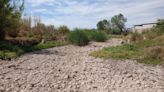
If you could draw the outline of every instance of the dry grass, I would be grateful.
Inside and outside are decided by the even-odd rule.
[[[136,32],[135,33],[131,33],[129,34],[125,37],[124,38],[125,41],[129,43],[136,43],[142,41],[144,39],[143,35],[140,34]]]

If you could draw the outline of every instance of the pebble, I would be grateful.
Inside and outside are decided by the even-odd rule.
[[[92,92],[149,92],[163,92],[158,88],[164,88],[164,85],[160,85],[159,82],[164,83],[164,78],[161,73],[164,69],[162,70],[157,67],[154,67],[152,72],[152,66],[142,66],[144,65],[134,63],[132,60],[128,60],[125,62],[121,60],[117,60],[107,59],[107,60],[95,58],[88,55],[90,52],[101,49],[104,47],[120,45],[120,39],[112,39],[106,42],[92,42],[87,46],[81,47],[70,45],[59,47],[52,48],[38,52],[39,54],[34,53],[30,53],[20,57],[20,59],[17,59],[10,63],[0,65],[0,92],[13,92],[16,90],[24,92],[48,92],[46,91],[53,92]],[[13,68],[20,66],[21,68],[14,70]],[[46,55],[46,53],[51,53],[50,55]],[[13,78],[15,80],[9,80]],[[20,86],[16,85],[19,84]],[[16,62],[16,66],[15,63],[13,63]]]

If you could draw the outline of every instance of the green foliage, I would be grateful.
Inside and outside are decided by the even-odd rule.
[[[16,58],[17,56],[16,52],[3,51],[0,51],[0,59],[7,60],[9,60],[13,58]]]
[[[97,29],[100,30],[110,30],[110,22],[104,19],[105,20],[102,20],[97,23]]]
[[[82,31],[86,34],[90,42],[91,41],[93,40],[93,35],[95,31],[95,30],[83,29],[83,30],[81,28],[81,32]]]
[[[100,42],[105,42],[107,40],[107,36],[106,33],[99,31],[94,31],[93,33],[92,31],[91,38],[92,39],[95,41]]]
[[[24,0],[0,0],[0,30],[1,28],[0,33],[0,40],[3,40],[5,36],[5,31],[9,31],[17,29],[18,25],[19,27],[19,23],[21,16],[22,12],[24,8]],[[13,32],[11,32],[15,34],[10,35],[12,36],[16,36],[17,34]]]
[[[0,44],[1,44],[0,47],[0,59],[6,59],[4,60],[8,59],[8,60],[16,58],[21,55],[28,52],[32,52],[38,50],[50,48],[60,46],[66,45],[68,43],[58,42],[52,42],[40,43],[36,45],[30,46],[20,46],[9,43],[10,42],[1,41]]]
[[[75,30],[69,34],[69,41],[74,44],[81,46],[87,45],[89,42],[89,40],[87,36],[84,31],[82,31],[78,29]]]
[[[127,22],[127,20],[124,16],[123,14],[119,14],[114,16],[111,18],[112,29],[119,30],[119,32],[123,32],[123,30],[125,27],[125,22]]]
[[[103,50],[97,51],[94,52],[90,54],[91,56],[103,58],[111,58],[109,57],[114,58],[118,58],[118,59],[122,58],[126,59],[130,58],[135,55],[139,55],[141,53],[139,53],[137,48],[135,46],[128,44],[123,45],[114,47],[104,48]],[[134,56],[133,58],[135,58]]]
[[[124,16],[123,14],[119,14],[114,16],[111,18],[111,21],[107,21],[106,19],[102,20],[97,23],[97,29],[100,30],[104,31],[109,34],[119,34],[123,33],[123,31],[125,28],[125,22],[127,22],[127,20]]]
[[[70,41],[71,42],[77,45],[78,45],[82,46],[79,44],[86,45],[87,45],[89,41],[90,41],[105,42],[108,38],[106,33],[101,31],[94,30],[84,29],[76,29],[75,31],[71,32],[69,37]]]
[[[23,53],[23,51],[19,46],[11,44],[11,43],[4,41],[0,41],[0,45],[1,43],[0,48],[0,59],[10,59],[15,58],[21,54]]]
[[[113,28],[111,31],[112,34],[117,35],[119,35],[123,32],[121,30]]]
[[[106,35],[106,32],[101,31],[97,30],[93,30],[85,29],[80,31],[83,31],[85,33],[90,41],[104,42],[108,39],[107,33]]]

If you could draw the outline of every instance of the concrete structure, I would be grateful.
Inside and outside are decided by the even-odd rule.
[[[147,29],[150,29],[157,25],[157,23],[144,23],[146,24],[134,25],[134,26],[132,30],[134,31],[132,32],[136,32],[141,33]]]

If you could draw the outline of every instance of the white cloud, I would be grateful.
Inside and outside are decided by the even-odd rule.
[[[50,3],[56,1],[54,0],[27,0],[27,2],[31,4],[33,6],[38,6],[44,3]]]
[[[32,7],[30,8],[34,9],[33,12],[37,12],[55,15],[53,17],[41,16],[43,17],[43,21],[48,24],[63,25],[63,24],[67,25],[72,28],[77,27],[86,27],[90,28],[92,27],[96,27],[96,23],[101,19],[106,18],[110,19],[113,15],[120,13],[122,13],[128,18],[128,22],[127,25],[131,25],[140,23],[153,22],[158,18],[164,17],[164,0],[118,0],[94,0],[96,1],[90,0],[80,0],[82,1],[76,0],[28,0],[28,3],[32,4]],[[50,5],[50,7],[42,7],[42,4]],[[37,9],[34,8],[37,7]]]
[[[38,13],[43,14],[53,14],[53,11],[45,9],[34,9],[32,12],[32,14]]]

